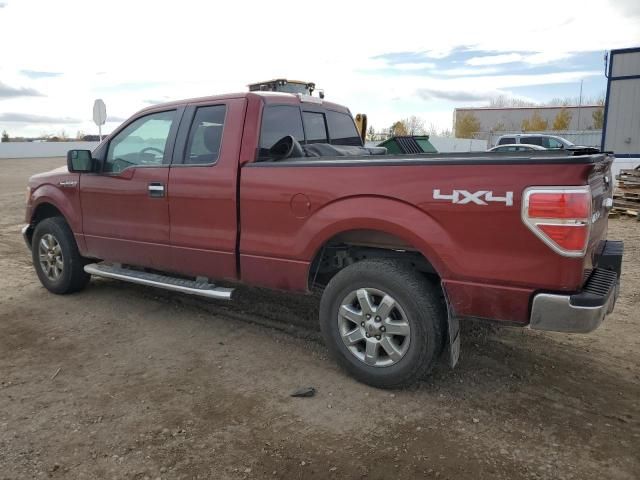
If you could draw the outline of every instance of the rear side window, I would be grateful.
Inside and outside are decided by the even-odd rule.
[[[290,135],[300,142],[304,143],[304,133],[300,111],[297,106],[291,106],[279,105],[277,106],[268,106],[263,111],[262,123],[260,139],[260,157],[268,156],[268,150],[279,140],[285,136]]]
[[[325,122],[325,116],[323,113],[303,111],[303,120],[307,143],[327,143],[328,141],[327,132]]]
[[[217,162],[221,145],[222,139],[226,108],[224,105],[197,107],[189,134],[185,159],[184,164],[213,164]]]
[[[520,139],[520,143],[526,144],[530,144],[534,145],[543,146],[543,138],[541,137],[521,137]]]
[[[362,146],[362,142],[355,125],[353,118],[349,114],[328,110],[327,113],[327,121],[329,129],[330,143],[336,145],[347,145]]]
[[[510,144],[514,144],[516,143],[515,138],[511,137],[503,137],[505,138],[501,138],[498,143],[500,145]]]

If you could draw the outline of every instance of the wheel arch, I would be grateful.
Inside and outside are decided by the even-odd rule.
[[[314,269],[328,248],[337,244],[351,245],[378,251],[390,251],[412,255],[419,255],[434,274],[443,279],[448,275],[447,265],[437,250],[437,246],[451,241],[448,234],[439,223],[425,212],[415,206],[393,198],[373,196],[363,196],[344,199],[331,203],[313,214],[305,226],[315,225],[316,234],[312,236],[312,241],[308,247],[306,256],[309,260],[308,279],[311,280],[315,274]]]
[[[80,210],[79,198],[77,196],[77,192],[62,192],[50,184],[46,184],[38,188],[32,193],[30,211],[27,218],[28,226],[26,234],[29,241],[37,224],[46,218],[57,217],[63,218],[75,236],[76,242],[82,254],[85,252],[84,238],[82,234],[82,216]]]

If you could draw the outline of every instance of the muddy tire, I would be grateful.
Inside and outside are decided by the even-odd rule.
[[[61,217],[52,217],[44,220],[36,225],[32,239],[32,256],[34,267],[42,285],[52,293],[61,294],[67,294],[79,291],[86,287],[91,277],[84,271],[85,259],[80,256],[74,236],[66,221]]]
[[[331,354],[346,371],[358,380],[372,386],[382,388],[398,388],[405,387],[424,377],[432,368],[443,350],[446,314],[438,286],[410,267],[399,262],[375,259],[362,261],[345,268],[333,277],[324,291],[320,306],[320,323],[325,342]]]

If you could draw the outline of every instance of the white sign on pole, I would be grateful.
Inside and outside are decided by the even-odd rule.
[[[105,124],[107,116],[106,113],[106,105],[102,99],[96,99],[94,103],[93,110],[93,118],[94,122],[99,128],[99,132],[100,142],[102,139],[101,126]]]

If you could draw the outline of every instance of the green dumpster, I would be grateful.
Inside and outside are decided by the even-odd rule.
[[[437,153],[437,151],[433,145],[429,141],[429,135],[421,135],[419,136],[398,136],[390,138],[378,144],[378,146],[387,148],[387,154],[408,154],[431,153]]]

